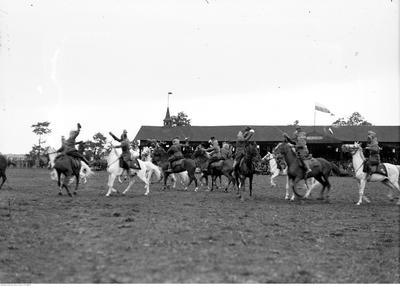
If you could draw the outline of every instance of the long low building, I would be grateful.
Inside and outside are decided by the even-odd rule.
[[[383,160],[388,160],[395,163],[399,162],[400,142],[400,126],[342,126],[338,127],[330,126],[301,126],[303,130],[307,133],[307,143],[310,150],[314,157],[324,157],[331,160],[338,160],[349,159],[348,155],[342,154],[340,145],[357,142],[366,142],[367,133],[370,129],[376,132],[380,145],[382,148],[381,155]],[[157,139],[165,142],[170,145],[172,138],[178,137],[182,140],[185,138],[190,138],[190,143],[196,145],[207,141],[213,136],[220,141],[235,142],[238,131],[244,129],[246,125],[236,126],[181,126],[177,127],[163,126],[142,126],[135,137],[136,140],[140,140],[140,145],[145,146],[149,139]],[[255,140],[259,146],[261,155],[263,155],[274,148],[277,144],[283,140],[283,132],[292,135],[295,130],[295,126],[251,126],[255,131]]]

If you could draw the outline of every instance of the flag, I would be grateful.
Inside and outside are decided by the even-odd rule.
[[[323,105],[319,103],[315,103],[315,110],[320,111],[322,112],[331,114],[333,116],[335,115],[327,108]]]

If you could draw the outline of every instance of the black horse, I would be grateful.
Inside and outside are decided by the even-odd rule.
[[[65,188],[69,196],[72,196],[69,190],[68,185],[73,176],[76,180],[75,192],[74,190],[73,194],[75,195],[79,185],[80,174],[81,164],[82,166],[80,159],[75,158],[71,156],[64,154],[58,155],[54,148],[49,148],[46,152],[49,157],[51,167],[55,169],[57,173],[59,191],[59,195],[62,195],[62,189]],[[61,182],[61,178],[62,174],[64,176],[62,184]]]
[[[2,182],[0,186],[0,190],[7,179],[6,172],[5,172],[7,167],[11,165],[16,166],[16,164],[10,159],[5,157],[4,155],[0,154],[0,177],[2,178]]]
[[[212,179],[211,191],[213,191],[216,179],[219,177],[221,182],[221,176],[223,175],[228,178],[228,184],[224,190],[227,191],[231,183],[235,184],[235,180],[233,176],[233,160],[229,159],[217,161],[209,164],[209,160],[205,150],[198,147],[193,154],[195,159],[196,164],[203,172],[203,176],[206,180],[207,187],[208,185],[208,175],[210,175]],[[205,165],[209,165],[207,169],[204,168]]]
[[[253,177],[255,173],[254,159],[258,157],[258,152],[257,145],[253,142],[249,142],[245,148],[245,154],[235,167],[234,173],[238,190],[238,194],[242,201],[244,201],[244,197],[243,193],[245,189],[245,182],[246,178],[249,178],[249,193],[252,198],[252,185]]]
[[[167,171],[169,166],[168,155],[166,151],[158,144],[154,147],[153,156],[153,163],[160,167],[161,167],[163,173],[164,181],[164,185],[163,189],[165,190],[167,186],[167,182],[168,176],[172,173],[178,173],[182,172],[187,171],[189,178],[189,182],[186,189],[190,186],[193,181],[195,182],[195,192],[198,188],[198,184],[197,179],[195,176],[196,165],[193,159],[186,158],[178,160],[176,160],[181,162],[173,167],[171,172]]]

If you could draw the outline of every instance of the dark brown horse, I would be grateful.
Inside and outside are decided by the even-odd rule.
[[[172,173],[178,173],[182,172],[187,171],[189,178],[189,182],[185,189],[189,187],[194,180],[195,184],[195,191],[199,190],[198,189],[198,184],[197,179],[195,176],[196,165],[194,160],[188,158],[177,160],[182,162],[172,168],[172,172],[167,171],[169,166],[168,155],[166,151],[157,143],[153,152],[153,160],[152,158],[153,163],[160,167],[161,167],[163,173],[164,181],[164,185],[163,190],[167,189],[167,184],[168,176]]]
[[[57,179],[59,190],[59,195],[62,195],[62,189],[65,188],[69,196],[72,196],[69,190],[68,185],[73,176],[75,177],[76,183],[75,189],[73,193],[75,195],[77,194],[77,190],[79,185],[81,162],[80,160],[64,154],[59,156],[57,154],[54,148],[51,148],[47,151],[50,159],[50,165],[56,170],[57,174]],[[63,181],[61,185],[61,178],[63,174]]]
[[[12,160],[8,158],[7,159],[4,155],[0,154],[0,177],[2,178],[2,182],[0,186],[0,190],[7,179],[6,172],[6,168],[11,165],[17,166],[16,165],[16,164],[12,162]]]
[[[208,175],[210,175],[212,179],[211,191],[213,191],[215,183],[217,177],[221,178],[222,174],[228,178],[228,184],[224,190],[227,191],[231,183],[235,184],[235,180],[233,176],[233,160],[229,159],[217,161],[209,164],[209,160],[205,150],[203,149],[197,148],[194,153],[195,162],[198,167],[203,170],[203,176],[206,180],[207,185],[208,187]],[[208,164],[207,170],[204,170],[203,166]]]
[[[244,196],[243,192],[245,191],[245,182],[246,178],[249,178],[249,194],[252,198],[252,185],[253,177],[255,173],[255,169],[253,161],[258,155],[257,145],[253,142],[250,142],[245,148],[245,154],[235,167],[234,174],[236,179],[236,183],[238,187],[238,194],[242,201],[244,201]]]
[[[297,183],[301,180],[305,179],[305,170],[301,166],[298,158],[295,153],[294,146],[286,142],[280,142],[274,150],[274,153],[279,153],[283,155],[286,162],[288,166],[287,173],[289,179],[290,189],[292,189],[295,195],[300,198],[303,198],[303,196],[299,195],[297,191]],[[310,167],[311,171],[306,178],[314,177],[323,187],[321,191],[321,195],[320,199],[324,199],[323,195],[326,187],[329,193],[331,185],[328,178],[332,170],[339,175],[341,173],[338,167],[334,164],[330,162],[323,158],[313,158],[310,163]],[[328,194],[326,198],[328,200]]]

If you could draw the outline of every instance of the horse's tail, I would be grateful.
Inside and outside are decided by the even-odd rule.
[[[346,174],[344,173],[340,170],[340,169],[335,163],[331,162],[330,163],[330,164],[332,168],[332,169],[335,174],[340,176]]]
[[[146,161],[144,162],[145,164],[147,169],[150,170],[151,173],[149,173],[149,178],[151,178],[152,173],[155,173],[156,175],[156,179],[159,180],[160,180],[161,176],[161,171],[159,167],[155,165],[150,161]]]

